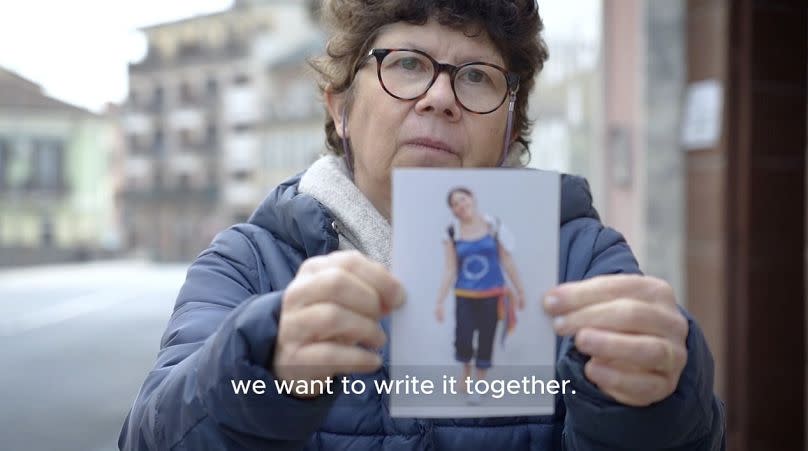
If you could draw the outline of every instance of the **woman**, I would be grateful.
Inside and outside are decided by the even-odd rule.
[[[494,337],[499,316],[504,316],[503,338],[515,326],[515,313],[511,307],[524,308],[524,290],[517,268],[513,261],[510,247],[502,242],[503,228],[499,219],[484,216],[477,209],[476,201],[471,191],[463,187],[452,188],[447,197],[447,202],[457,220],[449,228],[444,244],[445,264],[444,276],[437,299],[435,313],[438,321],[443,322],[445,299],[451,286],[455,287],[455,359],[463,365],[462,382],[471,378],[471,360],[474,356],[476,371],[474,380],[484,379],[487,371],[492,365]],[[480,402],[480,395],[476,393],[467,393],[469,403],[476,404]],[[514,287],[514,291],[507,290],[503,267]],[[476,355],[473,346],[474,332],[478,333]]]
[[[559,395],[554,416],[452,420],[392,419],[384,397],[369,389],[360,395],[277,393],[275,382],[322,380],[341,374],[368,383],[387,377],[387,315],[407,301],[403,287],[390,273],[390,179],[393,166],[492,167],[504,160],[513,164],[527,151],[527,97],[547,55],[540,34],[542,26],[534,0],[374,0],[334,0],[325,2],[323,12],[332,30],[326,56],[316,61],[328,113],[325,126],[329,155],[272,191],[247,222],[223,231],[192,264],[161,343],[161,349],[124,424],[119,443],[122,449],[516,449],[555,450],[628,449],[716,449],[723,440],[723,409],[712,393],[712,361],[699,327],[678,307],[669,284],[639,274],[636,261],[620,235],[599,223],[584,180],[566,176],[562,182],[559,277],[564,283],[537,300],[556,321],[559,379],[570,379],[577,394]],[[266,381],[266,392],[255,396],[234,395],[234,381]]]

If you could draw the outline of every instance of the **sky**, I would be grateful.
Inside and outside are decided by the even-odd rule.
[[[0,66],[42,85],[47,95],[100,113],[108,102],[120,102],[126,98],[128,90],[127,63],[144,57],[146,47],[145,38],[138,28],[228,9],[233,0],[16,0],[6,0],[0,10]],[[601,0],[538,0],[546,29],[545,36],[552,49],[552,43],[570,39],[589,41],[598,40],[600,21],[598,17]]]
[[[145,37],[137,28],[227,9],[233,0],[33,0],[15,1],[7,0],[0,10],[0,66],[42,85],[48,95],[99,112],[107,102],[120,102],[126,97],[128,88],[127,77],[128,62],[142,58],[146,49]]]

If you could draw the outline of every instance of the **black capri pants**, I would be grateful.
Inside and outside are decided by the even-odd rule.
[[[474,358],[476,367],[480,369],[489,369],[492,365],[493,344],[498,320],[498,297],[480,299],[456,297],[455,356],[456,360],[462,363],[468,363]],[[473,347],[473,337],[476,330],[478,334],[476,356]]]

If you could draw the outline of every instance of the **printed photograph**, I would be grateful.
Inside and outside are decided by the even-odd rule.
[[[392,315],[391,338],[391,380],[433,380],[434,393],[391,393],[390,407],[392,416],[467,417],[549,414],[553,412],[553,396],[547,393],[545,384],[554,378],[555,333],[540,306],[541,294],[558,282],[559,175],[552,172],[529,170],[467,170],[404,169],[395,171],[393,183],[393,271],[407,289],[408,303]]]

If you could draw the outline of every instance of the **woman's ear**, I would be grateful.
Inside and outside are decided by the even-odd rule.
[[[343,120],[347,117],[344,113],[346,93],[335,94],[330,88],[326,88],[324,95],[327,110],[331,118],[334,122],[337,134],[342,138],[346,138],[343,134]]]

